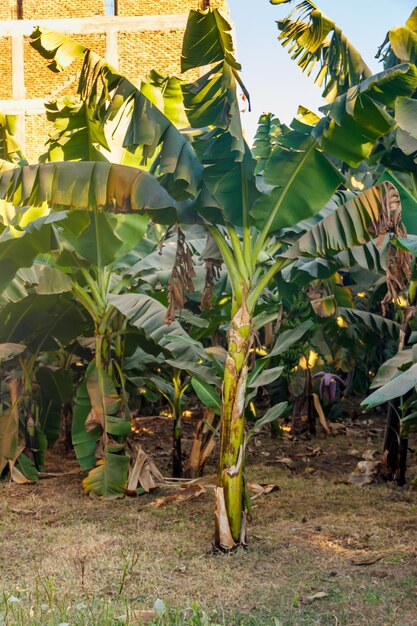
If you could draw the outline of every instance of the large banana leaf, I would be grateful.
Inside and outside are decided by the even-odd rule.
[[[318,62],[319,70],[315,81],[320,88],[324,84],[323,96],[330,101],[371,75],[371,71],[357,50],[333,21],[323,14],[315,4],[309,0],[302,0],[286,18],[277,22],[280,33],[278,39],[284,48],[288,46],[292,59],[296,60],[299,67],[309,75]],[[293,0],[269,0],[273,4],[287,4]]]
[[[397,340],[398,338],[400,328],[399,324],[374,313],[357,309],[340,307],[338,309],[338,314],[350,322],[362,324],[377,334],[383,337],[390,336]]]
[[[382,364],[378,370],[370,386],[371,389],[375,389],[389,383],[395,377],[400,375],[401,371],[399,368],[402,368],[407,365],[411,365],[413,362],[413,348],[409,349],[403,349]]]
[[[185,113],[183,100],[182,87],[183,81],[175,76],[164,76],[153,69],[141,85],[141,92],[162,111],[167,118],[180,130],[189,126],[188,119]]]
[[[116,495],[123,495],[127,479],[127,470],[130,458],[125,455],[125,439],[130,431],[130,417],[129,412],[123,409],[122,400],[117,391],[113,381],[107,373],[93,361],[87,369],[85,380],[77,392],[72,431],[75,453],[82,469],[87,469],[91,470],[83,483],[86,492],[110,498]],[[97,467],[93,468],[98,457]]]
[[[0,309],[0,342],[7,342],[24,343],[33,355],[41,351],[54,350],[65,344],[82,333],[85,323],[85,319],[82,313],[71,298],[66,295],[45,295],[31,294],[16,303],[10,303]]]
[[[61,424],[62,410],[63,405],[71,402],[73,394],[73,383],[71,373],[68,369],[61,368],[39,367],[36,372],[36,379],[40,386],[40,420],[42,432],[46,435],[49,447],[59,438]]]
[[[181,68],[183,72],[190,69],[213,64],[224,60],[233,68],[237,70],[241,69],[240,65],[235,59],[233,53],[233,41],[231,35],[231,27],[217,9],[213,10],[199,11],[191,11],[188,21],[186,31],[184,37],[181,64]]]
[[[118,450],[114,451],[110,446],[106,446],[104,458],[98,461],[97,466],[89,472],[88,476],[83,481],[83,485],[86,492],[105,497],[107,499],[122,497],[125,495],[125,489],[127,485],[129,464],[129,456],[119,454]]]
[[[135,214],[113,214],[96,210],[87,212],[75,210],[71,212],[66,220],[62,224],[61,238],[65,241],[70,243],[72,250],[77,254],[77,259],[73,261],[73,266],[78,266],[80,257],[88,261],[90,265],[99,268],[109,265],[127,254],[144,236],[149,220],[147,216]],[[64,265],[70,263],[73,257],[66,254],[59,264]]]
[[[215,64],[203,76],[193,83],[183,85],[184,105],[191,127],[203,129],[194,135],[194,147],[204,167],[203,176],[205,187],[199,197],[197,207],[200,213],[212,223],[220,223],[225,219],[235,225],[241,225],[245,220],[246,207],[252,203],[257,195],[254,178],[255,163],[244,140],[240,117],[239,104],[236,91],[237,82],[248,96],[238,74],[241,65],[234,59],[230,25],[216,9],[204,11],[191,11],[189,17],[183,42],[182,57],[182,71],[198,68],[205,69],[207,63]]]
[[[147,212],[157,221],[164,223],[175,223],[177,216],[176,203],[153,175],[139,169],[110,163],[80,162],[81,163],[65,162],[63,163],[47,163],[8,170],[0,173],[0,196],[17,206],[35,205],[40,206],[46,203],[53,209],[105,209],[111,211],[130,212],[134,211]]]
[[[285,126],[271,113],[265,113],[260,116],[252,148],[252,154],[257,162],[255,170],[256,175],[263,172],[268,159],[275,145],[279,142],[279,138]]]
[[[402,96],[411,97],[417,87],[417,69],[414,65],[406,64],[401,64],[369,78],[339,97],[330,105],[321,109],[326,112],[329,119],[321,121],[317,127],[315,133],[320,142],[323,149],[338,158],[355,167],[370,155],[377,139],[384,135],[395,126],[395,121],[390,111],[395,105],[397,98]]]
[[[317,142],[312,136],[313,127],[294,119],[293,128],[286,128],[276,139],[276,144],[271,149],[269,157],[264,166],[264,181],[274,189],[268,194],[264,193],[255,205],[252,211],[252,215],[258,228],[262,227],[267,221],[270,225],[270,231],[276,231],[282,228],[293,225],[318,213],[329,200],[339,185],[343,182],[344,178],[323,152]]]
[[[148,349],[152,352],[157,353],[161,351],[168,356],[180,362],[196,363],[200,358],[199,352],[194,349],[193,345],[186,341],[189,337],[186,332],[176,320],[169,325],[165,323],[167,308],[155,299],[145,294],[124,294],[122,295],[109,295],[109,303],[122,313],[129,321],[146,339]],[[185,341],[175,341],[174,337],[183,337]]]
[[[287,258],[296,259],[301,256],[325,256],[331,253],[339,252],[365,243],[373,239],[379,234],[377,224],[381,217],[390,218],[393,211],[397,211],[399,207],[397,192],[391,195],[395,188],[391,183],[387,182],[377,185],[355,196],[347,201],[331,214],[318,223],[309,231],[300,237],[283,255]]]
[[[102,429],[97,425],[93,428],[87,431],[85,427],[85,423],[92,407],[90,397],[87,388],[86,381],[79,385],[77,390],[73,412],[72,431],[72,440],[76,456],[82,470],[84,471],[92,469],[96,462],[96,455],[97,443],[102,433]]]
[[[71,291],[72,286],[70,278],[57,269],[39,261],[37,261],[29,268],[22,268],[18,270],[14,278],[0,296],[0,307],[10,303],[16,302],[28,296],[29,292],[44,295],[59,294]]]
[[[396,376],[392,380],[375,391],[360,404],[366,408],[371,408],[390,401],[396,398],[403,396],[413,389],[414,389],[417,384],[417,364],[413,364],[408,370]]]
[[[411,98],[402,97],[397,99],[395,111],[395,118],[398,125],[396,137],[398,145],[403,152],[407,155],[413,154],[415,159],[415,154],[417,151],[417,126],[416,122],[417,108],[417,101]]]
[[[45,105],[47,119],[54,124],[54,131],[47,142],[47,152],[40,157],[40,161],[52,162],[57,161],[103,161],[107,160],[101,149],[110,150],[103,127],[94,116],[94,110],[84,102],[66,96],[61,102],[53,101]]]
[[[0,292],[5,290],[14,278],[19,269],[27,267],[31,267],[37,255],[41,253],[46,253],[59,248],[59,241],[56,228],[57,224],[66,216],[62,214],[56,215],[48,215],[32,221],[26,227],[14,226],[0,227]],[[11,173],[18,170],[10,170]]]
[[[78,58],[84,58],[78,89],[79,95],[89,110],[87,116],[103,127],[107,142],[112,150],[119,151],[117,160],[132,165],[147,164],[174,196],[182,198],[196,195],[201,175],[201,167],[196,157],[190,142],[142,92],[94,52],[62,34],[37,27],[32,35],[31,45],[43,56],[52,61],[52,69],[62,70]],[[96,133],[96,138],[101,144],[101,138]],[[120,152],[121,146],[126,152]]]

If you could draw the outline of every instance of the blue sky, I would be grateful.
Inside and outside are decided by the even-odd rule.
[[[243,114],[243,123],[250,141],[255,131],[257,120],[260,114],[265,111],[271,111],[284,122],[289,122],[295,114],[299,103],[315,111],[323,103],[320,97],[320,89],[314,85],[315,70],[309,78],[301,72],[295,62],[291,61],[286,49],[282,49],[277,40],[278,31],[275,21],[285,16],[297,2],[287,5],[271,5],[268,0],[228,0],[232,21],[234,25],[238,59],[243,67],[242,78],[251,95],[252,112]],[[378,47],[383,41],[388,30],[394,26],[404,24],[416,4],[415,0],[315,0],[318,7],[341,27],[347,36],[359,50],[372,70],[379,71],[383,68],[374,57]]]

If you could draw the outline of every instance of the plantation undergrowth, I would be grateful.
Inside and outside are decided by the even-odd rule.
[[[19,485],[3,482],[0,486],[0,559],[2,566],[0,612],[0,624],[24,626],[58,625],[85,626],[118,624],[287,626],[330,625],[414,626],[417,622],[415,603],[417,590],[416,533],[417,493],[408,486],[401,488],[379,483],[361,489],[346,482],[361,455],[381,449],[381,427],[377,421],[351,423],[344,436],[271,440],[266,431],[254,439],[249,456],[252,462],[247,471],[250,479],[277,484],[280,489],[253,501],[248,547],[227,555],[215,555],[211,549],[213,495],[209,489],[195,500],[158,508],[148,507],[157,497],[171,491],[162,487],[151,495],[106,502],[84,496],[78,472],[39,481],[37,485]],[[63,459],[59,450],[53,450],[47,459],[48,471],[72,472],[77,467],[71,453]],[[415,457],[411,454],[409,476],[416,472]],[[153,448],[157,449],[158,433],[153,434]],[[232,585],[235,592],[233,600],[226,590]],[[151,434],[141,436],[152,447]]]

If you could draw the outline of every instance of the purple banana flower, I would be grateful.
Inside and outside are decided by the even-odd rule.
[[[323,372],[319,372],[314,375],[313,379],[321,377],[319,392],[320,397],[322,400],[325,399],[331,404],[335,401],[336,397],[337,385],[338,382],[344,386],[346,385],[345,381],[335,374]]]

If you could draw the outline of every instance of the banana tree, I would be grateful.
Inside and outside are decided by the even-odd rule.
[[[398,195],[392,186],[380,185],[360,194],[354,194],[286,249],[285,243],[274,235],[284,228],[317,214],[344,179],[328,158],[316,139],[317,128],[297,119],[290,128],[274,128],[273,141],[257,147],[257,165],[253,160],[240,131],[236,90],[236,77],[239,67],[232,54],[232,43],[226,26],[217,12],[192,12],[184,40],[182,69],[186,70],[215,62],[219,63],[193,85],[183,87],[185,108],[193,128],[211,122],[212,130],[196,137],[194,145],[204,165],[203,182],[211,197],[198,210],[208,221],[207,228],[217,243],[230,277],[233,291],[232,316],[228,338],[229,343],[223,384],[221,445],[216,517],[216,546],[227,550],[245,541],[245,528],[242,504],[244,497],[244,427],[243,410],[248,378],[249,354],[253,339],[253,318],[261,293],[278,272],[301,256],[322,256],[361,244],[385,229],[378,222],[387,209],[389,215],[398,208]],[[412,76],[409,92],[416,88],[416,70],[407,68],[406,84]],[[263,135],[269,139],[269,128],[263,128]],[[402,85],[402,77],[392,77]],[[202,42],[211,44],[206,51]],[[384,95],[384,82],[379,85]]]

